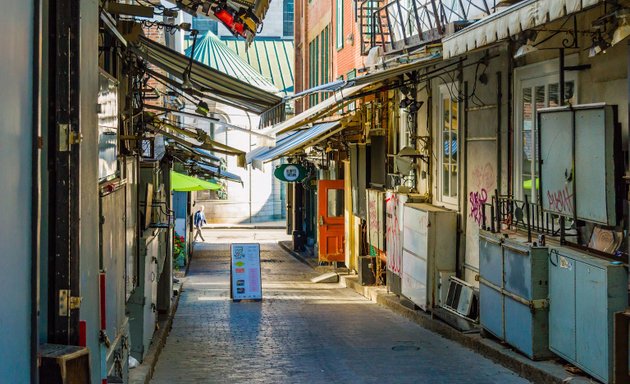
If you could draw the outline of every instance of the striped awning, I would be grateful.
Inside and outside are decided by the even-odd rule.
[[[248,48],[244,41],[232,38],[221,38],[221,41],[225,43],[228,47],[255,70],[276,86],[284,96],[291,96],[294,92],[294,43],[292,40],[276,39],[271,39],[262,37],[258,37]]]
[[[190,80],[195,90],[202,92],[207,98],[222,102],[226,101],[230,104],[247,111],[259,114],[273,107],[281,102],[281,98],[270,92],[259,88],[240,79],[236,78],[204,64],[193,60],[190,76]],[[133,51],[150,63],[163,70],[181,82],[189,62],[189,57],[179,53],[161,44],[141,36],[139,36]]]
[[[482,19],[457,33],[442,39],[444,59],[448,59],[508,38],[525,31],[559,19],[603,2],[605,0],[526,0],[513,5],[499,12],[493,14]]]
[[[208,31],[196,45],[193,59],[234,78],[242,80],[262,90],[275,94],[279,92],[277,87],[273,84],[264,76],[245,61],[214,34]],[[185,54],[190,57],[192,46],[186,49]],[[244,44],[246,42],[240,41]]]
[[[342,130],[343,128],[340,121],[321,123],[299,131],[290,132],[279,137],[275,146],[271,147],[263,146],[257,148],[247,154],[246,159],[247,163],[251,163],[254,168],[262,169],[263,164],[294,153],[304,148],[315,145]]]

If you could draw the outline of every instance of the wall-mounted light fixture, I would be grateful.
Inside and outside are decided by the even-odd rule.
[[[616,12],[616,16],[618,25],[613,34],[611,42],[611,47],[617,44],[623,40],[630,35],[630,26],[627,19],[630,17],[630,9],[622,9]]]
[[[606,54],[606,49],[610,47],[610,43],[605,40],[600,30],[598,30],[593,36],[592,40],[592,44],[589,50],[588,56],[591,58],[596,56],[600,54]]]
[[[514,59],[517,59],[526,55],[533,52],[538,51],[538,48],[535,46],[533,41],[527,39],[526,43],[520,46],[514,55]]]

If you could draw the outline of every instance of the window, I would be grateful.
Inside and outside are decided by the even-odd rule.
[[[283,7],[283,36],[288,37],[294,36],[294,0],[284,0]]]
[[[523,200],[526,195],[529,201],[536,203],[538,195],[537,190],[539,184],[538,175],[538,148],[537,111],[542,108],[560,106],[558,75],[557,76],[557,60],[516,69],[515,77],[515,94],[516,98],[515,125],[515,143],[514,162],[515,166],[514,191],[516,198]],[[566,72],[565,83],[565,91],[564,100],[572,104],[577,103],[576,88],[576,76],[574,72]]]
[[[343,18],[343,0],[336,0],[336,49],[342,49],[344,44]]]
[[[346,76],[347,80],[352,80],[356,78],[356,69],[352,69],[354,70],[349,71]],[[348,111],[354,111],[356,108],[356,102],[353,101],[353,102],[348,105]],[[342,75],[342,79],[343,81],[343,77]]]
[[[328,83],[329,79],[329,26],[325,27],[320,36],[321,44],[321,60],[319,63],[321,67],[320,76],[320,82],[317,84],[319,85]],[[321,93],[322,100],[326,99],[330,95],[327,93]]]
[[[192,28],[198,30],[201,35],[205,35],[206,32],[209,31],[216,35],[218,32],[218,24],[216,20],[212,20],[205,17],[194,17],[192,20]]]
[[[457,92],[456,84],[445,84],[440,87],[439,122],[438,142],[439,150],[438,174],[439,184],[439,193],[443,202],[453,204],[457,204],[458,190],[458,164],[459,142],[458,138],[459,120],[458,116],[459,108],[458,101],[453,99]]]
[[[320,36],[317,36],[314,40],[309,43],[309,88],[319,85],[320,67],[319,44]],[[309,106],[311,107],[315,105],[319,102],[319,95],[315,93],[309,96]]]

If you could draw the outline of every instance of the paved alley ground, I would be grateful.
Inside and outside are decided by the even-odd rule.
[[[510,371],[451,341],[436,335],[351,291],[336,284],[314,284],[309,281],[316,273],[280,248],[276,241],[287,239],[282,230],[255,229],[204,231],[206,242],[218,241],[224,244],[198,243],[170,334],[158,361],[152,384],[222,383],[528,383]],[[261,242],[261,259],[263,279],[263,301],[233,303],[229,297],[229,242]]]

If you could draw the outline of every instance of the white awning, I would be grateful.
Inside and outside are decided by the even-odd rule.
[[[443,58],[448,59],[491,44],[515,35],[519,33],[559,19],[603,2],[605,0],[525,0],[501,11],[484,18],[459,32],[443,39]]]
[[[246,156],[247,163],[252,163],[253,167],[261,170],[264,163],[289,155],[306,147],[315,145],[335,134],[341,131],[343,127],[340,121],[335,121],[318,124],[304,130],[289,132],[280,136],[275,146],[260,146],[250,152]]]

